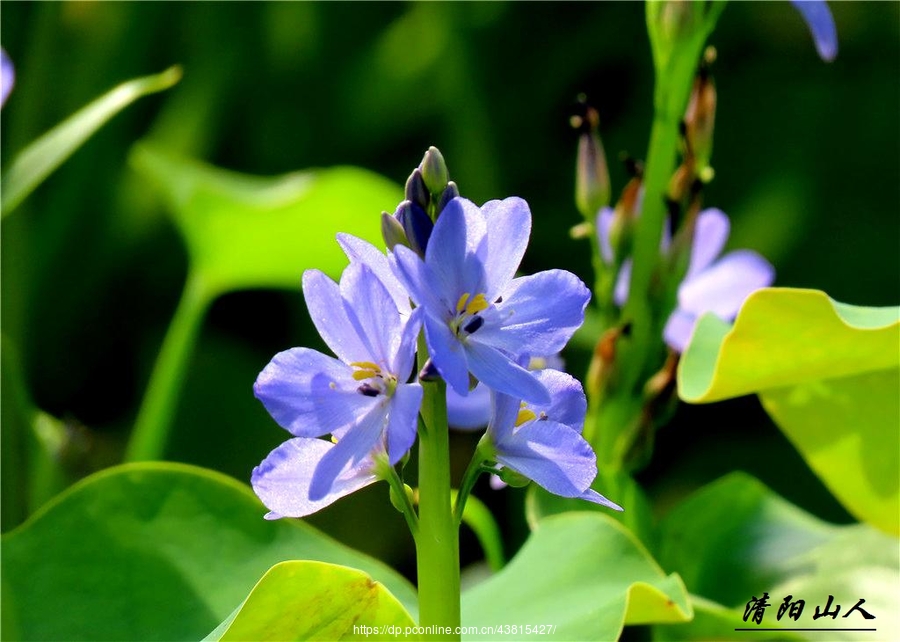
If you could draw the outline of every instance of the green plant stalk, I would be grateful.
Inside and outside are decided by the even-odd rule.
[[[600,399],[591,400],[591,415],[585,433],[597,452],[599,465],[608,469],[621,468],[641,420],[643,383],[663,364],[659,360],[662,322],[653,306],[653,277],[660,261],[659,248],[666,216],[666,196],[670,179],[675,169],[679,144],[679,126],[686,108],[697,67],[708,36],[724,6],[724,2],[715,2],[709,8],[703,24],[691,37],[663,55],[654,40],[649,19],[656,69],[654,95],[654,115],[645,166],[641,216],[634,235],[632,256],[633,260],[629,297],[620,320],[630,324],[630,335],[617,341],[615,358],[618,370],[615,381],[600,393]]]
[[[406,488],[396,470],[389,462],[384,462],[385,467],[383,477],[389,484],[392,492],[396,497],[399,504],[398,508],[403,514],[412,535],[415,540],[418,536],[418,517],[407,495]]]
[[[177,309],[168,329],[153,369],[125,455],[125,462],[158,460],[163,458],[189,361],[209,303],[212,297],[202,280],[192,273],[188,277]]]
[[[461,635],[453,633],[460,624],[459,530],[451,505],[449,438],[446,405],[446,385],[442,380],[421,382],[424,393],[421,411],[423,422],[419,434],[419,533],[416,539],[419,610],[419,625],[425,627],[440,627],[444,630],[450,630],[450,634],[427,634],[425,640],[459,640]],[[419,368],[423,368],[429,357],[423,331],[418,340]]]

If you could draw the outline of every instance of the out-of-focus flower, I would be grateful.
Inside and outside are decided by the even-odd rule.
[[[488,202],[481,208],[458,196],[446,205],[436,223],[423,260],[407,247],[397,245],[392,256],[392,267],[414,301],[424,312],[425,337],[434,366],[447,383],[460,395],[468,395],[470,373],[490,388],[531,402],[548,403],[550,398],[543,385],[516,361],[523,354],[552,354],[560,351],[582,322],[590,293],[577,276],[562,270],[549,270],[530,276],[513,278],[525,251],[530,236],[531,216],[527,203],[518,197]]]
[[[5,103],[13,87],[15,79],[15,74],[12,62],[4,50],[0,47],[0,107]]]
[[[253,390],[277,423],[299,438],[312,438],[330,434],[337,445],[320,446],[304,440],[276,451],[254,472],[254,486],[267,489],[260,499],[282,498],[278,480],[294,485],[282,488],[284,494],[301,491],[306,494],[294,506],[319,508],[358,487],[371,474],[372,466],[361,462],[383,458],[393,465],[405,455],[414,442],[422,390],[418,384],[406,384],[413,365],[415,341],[420,325],[418,312],[403,320],[393,297],[371,269],[359,262],[352,262],[343,273],[339,285],[317,270],[307,270],[303,279],[304,293],[313,323],[338,360],[307,348],[294,348],[276,355],[260,374]],[[297,462],[311,468],[311,472],[291,469]],[[289,515],[276,506],[269,506],[276,515]]]
[[[508,471],[533,481],[550,492],[559,496],[583,499],[618,510],[622,508],[590,488],[597,474],[596,455],[591,447],[580,434],[586,411],[586,400],[580,383],[568,374],[553,370],[543,370],[533,374],[550,392],[550,401],[546,404],[528,404],[508,395],[492,392],[492,416],[486,433],[479,446],[486,459],[496,464],[498,473],[502,479]]]
[[[702,211],[697,217],[687,273],[678,289],[678,306],[669,317],[664,330],[664,340],[674,351],[683,352],[689,341],[697,320],[703,313],[712,312],[727,322],[733,320],[746,297],[757,289],[771,285],[775,275],[773,266],[756,252],[749,250],[735,250],[716,260],[724,247],[730,231],[729,219],[722,211],[712,208]],[[614,294],[616,305],[623,306],[628,299],[632,262],[629,258],[623,264],[619,273]],[[668,250],[670,239],[667,229],[661,242],[663,252]],[[611,218],[612,211],[601,212],[601,218]],[[601,234],[608,226],[601,223],[597,226]],[[605,243],[601,237],[601,246]]]
[[[829,62],[836,58],[838,51],[838,45],[836,28],[833,17],[827,3],[823,0],[791,0],[792,5],[796,8],[803,18],[811,33],[818,53],[822,60]]]

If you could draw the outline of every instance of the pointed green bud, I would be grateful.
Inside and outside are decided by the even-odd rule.
[[[571,125],[580,131],[579,137],[576,164],[575,202],[579,211],[587,221],[593,221],[600,209],[609,204],[611,188],[607,162],[604,150],[598,134],[599,122],[599,114],[594,108],[586,104],[584,97],[580,95],[579,100],[582,113],[572,117]]]
[[[699,36],[703,38],[705,17],[705,0],[656,0],[646,3],[646,17],[657,73],[665,73],[674,51],[692,41]]]
[[[409,248],[409,242],[405,234],[402,224],[393,216],[384,211],[381,216],[381,230],[383,239],[388,250],[393,250],[396,245],[403,245]]]
[[[693,155],[698,176],[703,180],[705,174],[709,174],[710,170],[709,163],[712,151],[713,137],[717,98],[716,90],[709,71],[709,66],[715,59],[715,48],[707,47],[704,58],[693,86],[684,118],[685,136],[689,154]]]
[[[444,159],[440,151],[432,145],[426,152],[420,165],[421,172],[425,185],[432,194],[437,195],[441,194],[447,186],[449,179],[449,173]]]

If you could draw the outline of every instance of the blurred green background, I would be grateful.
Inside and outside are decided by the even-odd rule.
[[[463,194],[476,201],[522,195],[532,207],[535,230],[523,269],[567,268],[590,280],[588,245],[568,238],[568,229],[579,221],[572,199],[575,138],[567,123],[577,94],[583,91],[598,109],[616,191],[627,179],[618,154],[644,155],[651,116],[652,68],[641,3],[44,3],[3,3],[0,41],[16,65],[16,87],[0,115],[4,167],[32,139],[119,82],[181,63],[185,78],[171,90],[138,101],[99,132],[5,221],[2,230],[2,331],[17,351],[27,391],[39,407],[68,422],[68,465],[73,478],[118,460],[186,275],[186,252],[154,189],[126,164],[131,143],[144,137],[174,152],[249,174],[267,175],[338,164],[362,165],[401,184],[429,145],[440,147]],[[805,25],[788,2],[729,5],[711,42],[719,51],[713,70],[719,97],[713,164],[717,173],[705,200],[732,215],[731,247],[754,247],[776,265],[778,285],[823,289],[837,300],[860,305],[891,305],[900,299],[900,3],[834,3],[841,51],[831,65],[819,61]],[[297,275],[297,290],[246,292],[221,297],[210,310],[191,366],[167,457],[218,469],[247,482],[252,467],[286,437],[251,394],[253,379],[274,353],[295,345],[322,346],[306,315]],[[752,399],[682,409],[660,434],[655,459],[641,477],[660,511],[692,489],[732,469],[748,470],[784,496],[828,520],[849,520]],[[388,504],[386,488],[376,485],[311,519],[336,536],[409,572],[413,569],[406,526]],[[498,511],[511,548],[525,537],[521,490],[495,493],[483,485],[475,491]],[[573,374],[582,376],[588,354],[576,347],[565,354]],[[459,468],[466,464],[473,436],[454,438]],[[472,538],[463,536],[464,562],[480,558]],[[24,492],[18,482],[5,481],[2,495]],[[4,531],[23,516],[4,514]],[[385,533],[371,538],[371,524]]]

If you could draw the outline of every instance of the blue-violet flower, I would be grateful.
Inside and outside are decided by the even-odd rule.
[[[585,396],[580,383],[568,374],[548,369],[536,372],[535,377],[549,390],[550,402],[545,404],[530,404],[508,395],[492,392],[492,417],[482,442],[488,442],[488,456],[499,465],[498,473],[505,468],[530,479],[550,492],[563,497],[580,498],[618,510],[623,509],[589,487],[597,475],[596,454],[581,434],[587,406]]]
[[[403,319],[393,298],[371,269],[360,262],[352,262],[341,275],[340,286],[318,270],[307,270],[303,277],[303,290],[313,323],[339,360],[306,348],[294,348],[277,354],[260,374],[253,390],[277,423],[297,437],[309,439],[330,434],[337,445],[316,445],[304,440],[292,440],[275,451],[253,472],[253,485],[264,502],[278,500],[282,494],[298,493],[297,507],[316,510],[350,491],[347,486],[367,482],[374,469],[366,460],[386,459],[392,466],[413,446],[423,389],[416,383],[406,383],[412,371],[415,341],[420,325],[418,311]],[[270,506],[277,515],[296,516],[276,507]],[[295,468],[312,466],[311,477]],[[279,490],[279,481],[293,486]]]
[[[773,266],[753,250],[735,250],[716,260],[726,243],[730,230],[729,218],[720,210],[711,208],[703,211],[697,217],[687,272],[678,289],[678,307],[668,318],[664,331],[664,340],[674,351],[683,352],[689,342],[696,322],[703,313],[712,312],[727,322],[733,320],[744,301],[754,290],[771,285],[775,275]],[[620,268],[614,294],[616,304],[622,306],[627,301],[630,283],[631,259],[626,259]],[[613,215],[611,209],[606,208],[599,213],[598,228],[602,253],[607,256],[609,241],[605,234]],[[661,244],[662,252],[667,251],[671,240],[666,229]]]
[[[823,0],[791,0],[791,4],[796,8],[806,23],[810,31],[820,58],[827,62],[834,60],[838,52],[837,32],[833,17],[827,3]]]
[[[467,395],[469,388],[469,372],[492,389],[536,403],[550,403],[549,394],[542,384],[515,360],[524,354],[552,354],[560,351],[582,322],[590,293],[580,279],[565,270],[549,270],[529,276],[514,278],[530,237],[531,217],[527,202],[515,197],[486,203],[482,208],[458,196],[448,203],[437,220],[426,249],[424,261],[411,250],[399,245],[394,248],[392,266],[413,300],[424,312],[425,335],[431,358],[438,372],[459,395]]]

